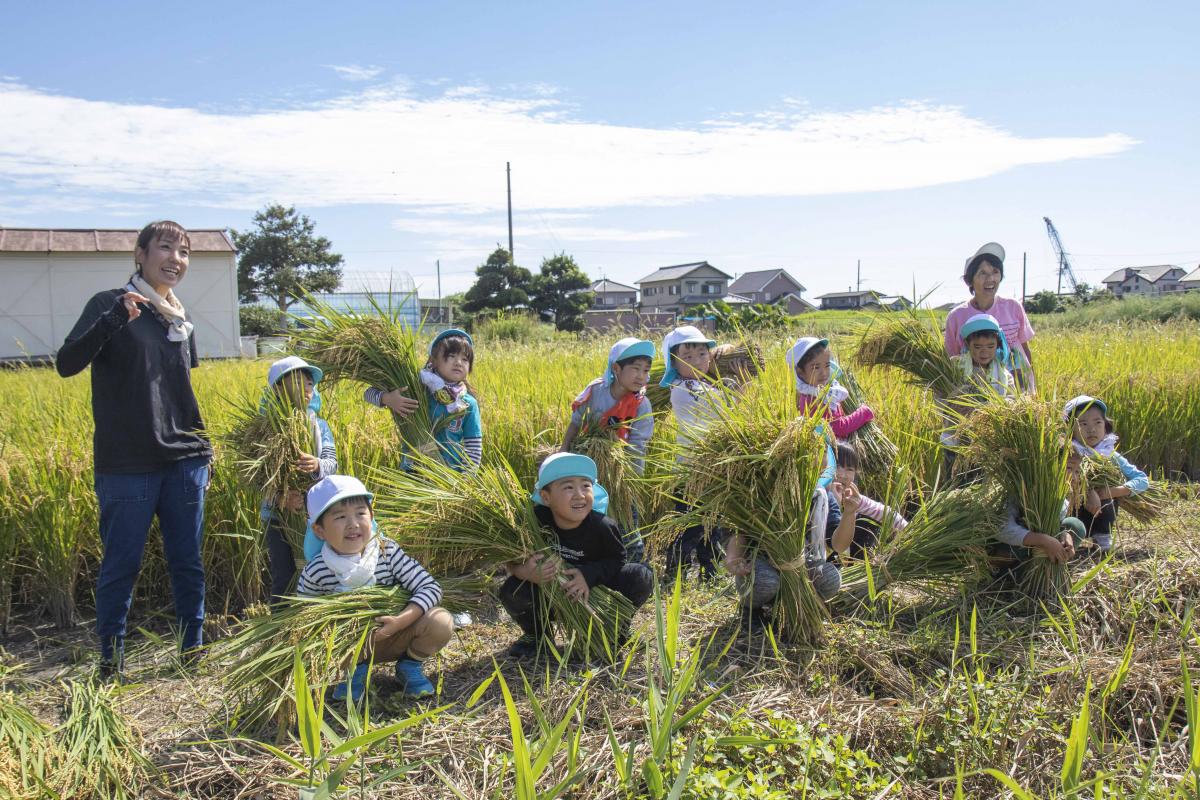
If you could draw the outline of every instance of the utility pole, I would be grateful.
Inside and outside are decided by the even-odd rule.
[[[507,197],[508,205],[508,237],[510,260],[510,264],[515,265],[515,258],[513,240],[512,207],[511,180],[511,167],[510,162],[506,162]]]
[[[861,259],[857,260],[856,277],[856,291],[861,291]]]
[[[1023,306],[1027,296],[1026,291],[1027,260],[1027,253],[1023,251],[1022,280],[1022,296],[1021,301]]]
[[[443,306],[442,301],[442,294],[440,272],[440,259],[435,260],[437,277],[437,291],[439,314],[439,318],[443,315],[441,311]],[[438,322],[442,322],[440,318]]]

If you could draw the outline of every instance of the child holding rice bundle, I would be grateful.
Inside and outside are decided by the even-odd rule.
[[[802,414],[812,413],[817,410],[828,423],[837,439],[844,440],[874,419],[874,411],[864,403],[848,415],[842,411],[841,403],[848,398],[848,392],[832,375],[831,358],[828,339],[813,337],[802,337],[796,341],[787,354],[787,362],[795,376],[797,410]]]
[[[317,455],[302,451],[296,464],[297,470],[309,476],[315,482],[337,472],[338,465],[333,435],[326,421],[318,416],[322,401],[316,387],[322,377],[322,371],[296,356],[288,356],[273,363],[268,370],[267,389],[287,398],[294,407],[305,409],[313,429],[312,443],[316,445]],[[276,604],[289,591],[296,573],[296,553],[285,535],[285,522],[280,512],[297,514],[304,511],[304,498],[300,489],[308,490],[304,487],[290,487],[283,493],[264,498],[259,514],[266,525],[265,536],[269,558],[271,601]]]
[[[706,371],[709,377],[736,391],[741,391],[758,375],[763,361],[760,347],[752,341],[744,340],[737,343],[727,343],[718,345],[712,350],[710,368]]]
[[[553,555],[538,554],[521,561],[505,564],[510,576],[499,590],[499,599],[512,618],[521,627],[522,635],[509,649],[510,656],[521,658],[539,655],[549,642],[547,625],[554,620],[541,586],[564,579],[563,588],[570,599],[587,606],[591,590],[601,585],[625,597],[636,611],[653,593],[653,574],[647,565],[627,562],[620,530],[612,519],[604,515],[607,495],[598,483],[595,463],[588,457],[570,453],[558,453],[547,457],[540,467],[532,498],[538,523],[549,533]],[[619,621],[618,646],[628,637],[628,619]]]
[[[653,434],[654,424],[651,404],[645,392],[655,351],[654,343],[634,337],[625,337],[614,344],[609,353],[607,370],[604,375],[588,384],[572,403],[572,415],[561,446],[562,452],[570,452],[584,425],[595,425],[629,446],[633,471],[639,476],[643,472],[647,446]],[[637,530],[637,510],[631,507],[625,538],[627,555],[631,561],[641,561],[644,549],[641,536]]]
[[[1108,416],[1108,407],[1102,400],[1086,395],[1080,395],[1068,401],[1063,410],[1064,420],[1072,425],[1072,448],[1078,457],[1098,463],[1102,458],[1116,465],[1125,481],[1119,485],[1090,486],[1085,500],[1077,505],[1072,513],[1082,521],[1087,535],[1104,554],[1112,548],[1112,526],[1115,522],[1119,501],[1143,494],[1150,488],[1149,477],[1115,450],[1118,440],[1112,421]]]
[[[840,506],[842,526],[848,526],[852,531],[851,539],[845,553],[853,558],[861,558],[864,552],[873,548],[879,543],[881,530],[886,526],[897,532],[905,529],[909,523],[900,513],[878,501],[860,493],[856,483],[861,461],[855,447],[848,443],[838,443],[836,447],[836,470],[834,479],[829,488]],[[831,535],[830,543],[832,550],[833,541],[835,537]]]
[[[435,579],[415,560],[410,557],[393,541],[378,534],[373,517],[373,496],[357,478],[337,474],[324,479],[308,490],[307,507],[312,529],[322,543],[321,551],[307,564],[300,577],[298,591],[302,595],[325,595],[372,586],[399,586],[411,593],[407,605],[397,614],[377,617],[380,627],[368,638],[369,652],[375,662],[394,661],[396,676],[406,696],[419,697],[433,694],[433,685],[424,674],[423,663],[443,648],[453,635],[453,622],[449,612],[437,606],[443,592]],[[334,700],[344,699],[348,690],[355,702],[362,698],[370,661],[358,664],[349,679],[334,689]]]
[[[467,380],[474,363],[473,340],[467,332],[459,329],[448,329],[438,334],[431,343],[427,362],[419,375],[420,381],[430,396],[429,414],[441,459],[448,465],[460,471],[478,467],[482,457],[483,435],[478,403]],[[386,390],[372,386],[364,391],[364,399],[373,405],[388,408],[402,418],[416,411],[419,406],[418,401],[405,395],[401,388],[393,387]]]
[[[677,427],[676,442],[679,449],[679,461],[685,464],[698,439],[712,420],[715,402],[722,391],[705,378],[712,364],[712,351],[717,343],[693,326],[679,326],[664,337],[663,352],[665,367],[660,386],[670,389],[670,400]],[[673,580],[677,572],[686,570],[694,557],[698,564],[700,581],[712,580],[716,573],[716,557],[719,547],[714,538],[717,532],[707,535],[703,525],[692,525],[680,533],[667,549],[664,579]],[[675,511],[684,515],[692,509],[687,503],[678,500]]]

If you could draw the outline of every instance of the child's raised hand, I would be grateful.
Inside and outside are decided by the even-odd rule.
[[[541,584],[556,579],[558,572],[558,564],[557,559],[546,555],[532,555],[513,572],[517,577],[535,584]]]
[[[391,637],[408,627],[411,623],[411,619],[402,615],[384,615],[376,618],[376,622],[380,623],[380,627],[374,632],[373,637],[376,644],[380,643],[383,640]]]
[[[567,568],[562,571],[563,576],[568,579],[563,585],[564,590],[570,598],[580,603],[586,603],[588,599],[590,590],[586,581],[581,571],[575,568]]]
[[[280,505],[284,510],[294,512],[300,512],[304,510],[305,501],[303,495],[298,490],[290,489],[280,498]]]
[[[318,458],[310,454],[302,453],[297,462],[297,468],[306,473],[316,473],[320,467],[320,463]]]
[[[1065,532],[1060,536],[1065,538],[1056,538],[1043,533],[1032,532],[1025,537],[1025,546],[1035,547],[1043,551],[1050,560],[1057,564],[1065,564],[1074,554],[1074,546],[1069,533]]]
[[[402,389],[394,389],[381,395],[380,401],[383,406],[388,408],[400,417],[406,417],[411,414],[419,408],[419,401],[406,395]]]
[[[842,487],[842,495],[839,499],[843,515],[853,514],[857,514],[861,504],[861,495],[853,484],[847,484]]]

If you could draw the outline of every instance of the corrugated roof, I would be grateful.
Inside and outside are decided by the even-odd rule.
[[[828,293],[820,296],[816,299],[850,297],[873,295],[877,299],[884,297],[880,293],[872,290],[864,290],[862,291],[852,291]]]
[[[773,269],[747,272],[738,277],[729,287],[729,291],[741,293],[762,291],[776,276],[783,274],[801,291],[806,291],[805,287],[784,269]]]
[[[1188,282],[1189,283],[1195,282],[1200,284],[1200,265],[1197,268],[1180,279],[1180,283]]]
[[[605,279],[593,282],[590,289],[595,292],[638,292],[637,288],[633,286],[629,286],[615,281]]]
[[[637,281],[638,284],[679,279],[702,267],[707,267],[713,269],[727,278],[733,277],[704,261],[659,268],[657,271]]]
[[[133,253],[139,230],[129,229],[41,229],[0,227],[0,252],[102,252]],[[192,252],[235,252],[234,246],[224,231],[215,229],[188,230]]]
[[[735,305],[740,304],[753,304],[753,301],[749,298],[739,294],[734,293],[730,293],[721,298],[720,299],[729,304]]]

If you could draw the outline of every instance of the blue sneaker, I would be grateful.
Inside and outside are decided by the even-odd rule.
[[[414,698],[428,696],[434,694],[434,687],[423,671],[422,662],[405,656],[396,662],[396,676],[402,690],[406,696]]]
[[[333,689],[332,694],[333,701],[345,701],[348,686],[354,703],[358,703],[362,699],[365,689],[370,664],[364,662],[358,665],[349,679],[336,685]]]

